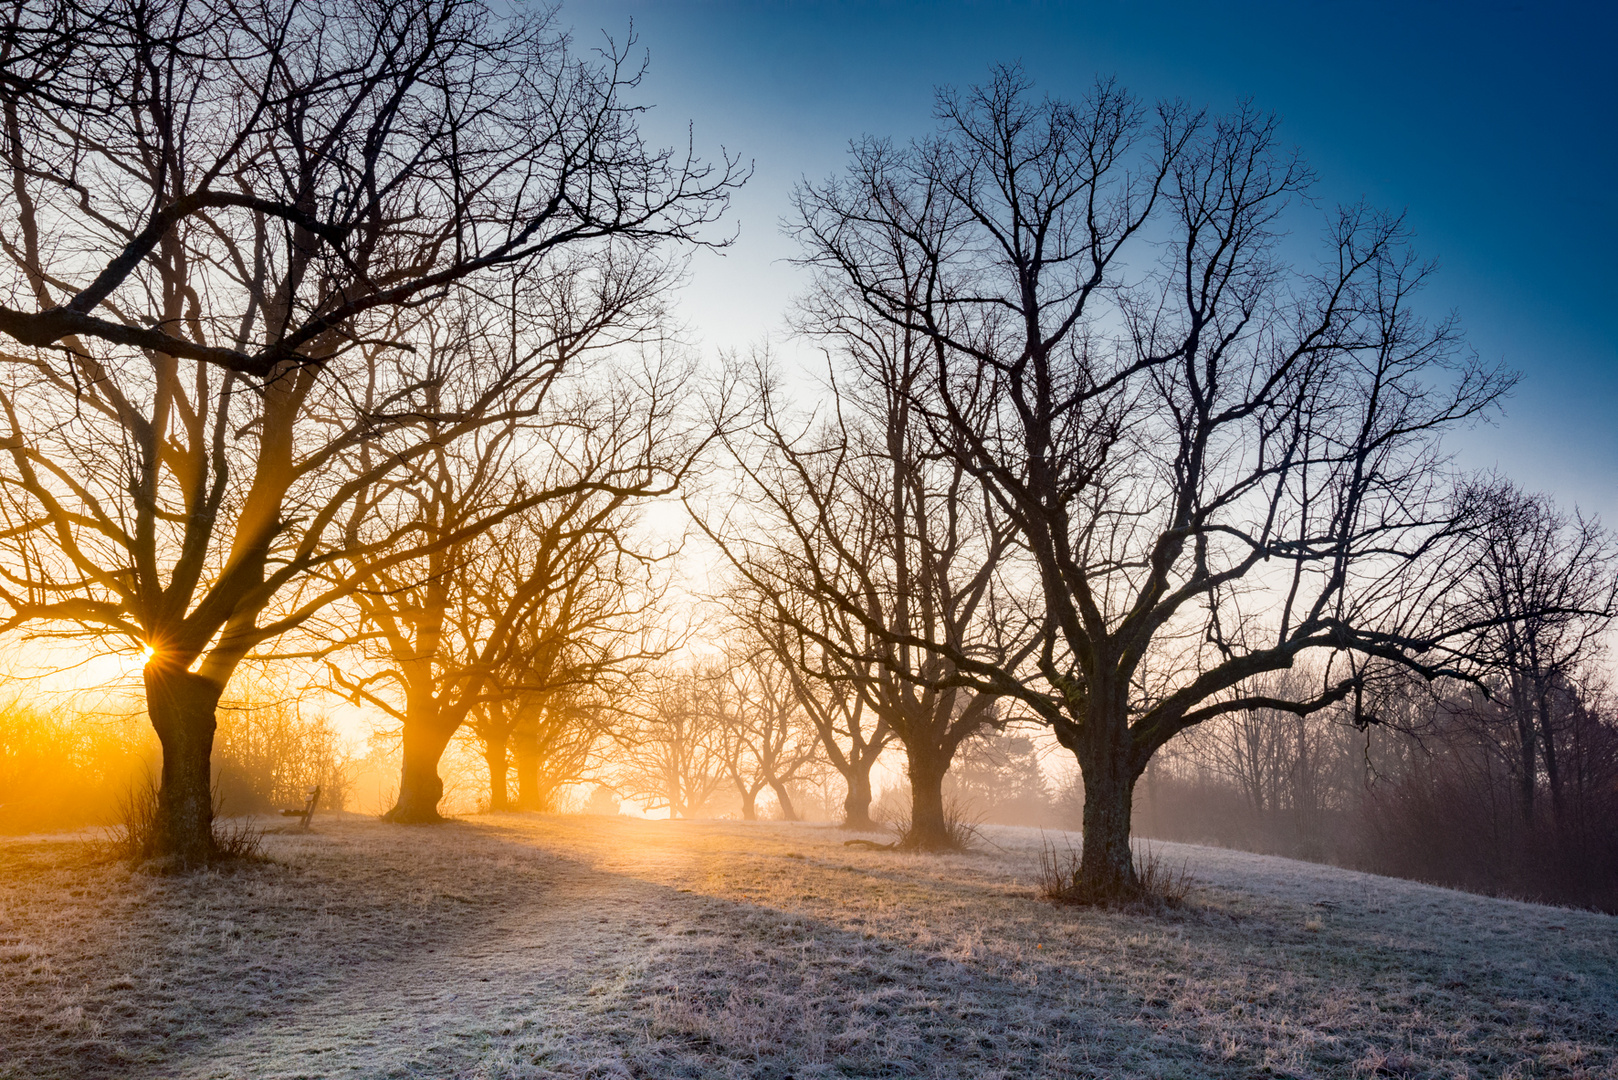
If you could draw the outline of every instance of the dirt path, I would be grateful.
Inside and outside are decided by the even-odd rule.
[[[785,1077],[1157,1077],[1340,1076],[1618,1078],[1618,919],[1519,904],[1245,854],[1165,845],[1200,881],[1190,910],[1168,916],[1055,909],[1032,898],[1038,835],[1006,830],[974,856],[922,857],[845,849],[841,833],[816,827],[509,816],[420,830],[329,819],[314,835],[269,837],[274,863],[235,874],[156,879],[88,860],[84,844],[66,840],[0,841],[0,1077],[314,1078]]]

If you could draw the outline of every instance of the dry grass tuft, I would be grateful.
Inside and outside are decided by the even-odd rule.
[[[263,830],[248,818],[226,819],[216,817],[213,823],[213,836],[216,862],[247,862],[266,861],[266,856],[262,853]]]
[[[1152,910],[1177,909],[1185,905],[1191,890],[1191,882],[1185,864],[1177,870],[1167,863],[1148,845],[1144,845],[1134,853],[1134,865],[1137,888],[1133,893],[1125,895],[1112,894],[1098,895],[1080,882],[1081,851],[1068,842],[1064,852],[1048,840],[1042,839],[1039,860],[1038,882],[1040,898],[1057,903],[1105,907],[1128,907]]]
[[[108,858],[137,865],[151,858],[156,846],[158,787],[148,771],[134,781],[118,803],[119,823],[112,828],[105,844],[105,853]]]
[[[946,798],[943,808],[945,840],[942,845],[929,844],[916,832],[909,812],[901,810],[893,814],[886,823],[895,835],[894,843],[885,846],[895,849],[916,851],[923,850],[965,852],[972,850],[982,838],[980,830],[981,818],[972,815],[956,800]]]
[[[154,872],[169,872],[180,868],[171,861],[157,857],[157,825],[158,785],[148,772],[134,783],[120,801],[120,820],[102,846],[103,856],[109,860],[123,862]],[[228,819],[218,816],[221,806],[216,790],[213,829],[213,854],[210,865],[263,861],[263,831],[249,819]]]

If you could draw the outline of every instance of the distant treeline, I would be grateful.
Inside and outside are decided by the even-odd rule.
[[[1563,681],[1551,688],[1543,714],[1514,715],[1508,686],[1496,685],[1492,699],[1476,688],[1451,688],[1447,695],[1414,697],[1382,724],[1361,729],[1332,716],[1305,719],[1270,709],[1227,718],[1190,734],[1154,761],[1137,789],[1134,818],[1136,833],[1159,838],[1213,844],[1334,864],[1493,894],[1618,912],[1618,709],[1600,690]]]
[[[85,711],[67,704],[39,705],[15,699],[0,705],[0,835],[120,824],[125,804],[160,768],[160,747],[144,712]],[[213,748],[214,800],[218,811],[230,815],[263,813],[302,804],[307,786],[321,785],[321,806],[332,810],[344,807],[352,764],[336,730],[323,714],[303,712],[294,702],[256,690],[253,695],[221,703]]]

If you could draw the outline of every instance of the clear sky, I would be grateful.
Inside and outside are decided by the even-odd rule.
[[[693,123],[699,151],[729,149],[756,163],[757,173],[735,206],[736,243],[724,257],[700,256],[683,301],[684,316],[706,348],[743,346],[781,332],[781,315],[801,283],[779,226],[792,184],[804,177],[820,180],[844,167],[849,139],[868,133],[905,139],[930,129],[933,87],[981,82],[993,63],[1021,61],[1042,92],[1077,97],[1100,75],[1112,76],[1144,98],[1175,97],[1220,110],[1245,97],[1283,117],[1285,135],[1303,150],[1322,179],[1316,193],[1325,205],[1360,200],[1407,212],[1421,251],[1443,267],[1427,298],[1434,314],[1457,310],[1474,349],[1524,374],[1500,424],[1457,438],[1452,444],[1466,467],[1494,468],[1618,525],[1618,25],[1618,4],[1301,0],[1284,3],[747,3],[668,0],[572,0],[561,11],[581,47],[599,43],[603,29],[621,40],[631,23],[651,62],[643,100],[656,105],[648,130],[667,142]]]

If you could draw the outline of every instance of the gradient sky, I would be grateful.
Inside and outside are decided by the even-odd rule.
[[[581,47],[599,44],[603,30],[622,40],[631,24],[651,63],[642,100],[655,105],[647,130],[663,141],[677,140],[692,123],[698,150],[712,155],[721,145],[756,164],[756,174],[733,207],[737,241],[724,256],[700,255],[681,303],[683,314],[704,348],[741,347],[783,333],[780,316],[802,283],[779,227],[792,185],[804,176],[818,181],[844,167],[849,140],[866,133],[905,139],[930,130],[933,87],[981,82],[994,62],[1021,62],[1042,93],[1076,98],[1100,75],[1114,76],[1143,98],[1174,97],[1220,110],[1245,97],[1283,117],[1283,135],[1301,148],[1321,178],[1315,194],[1325,206],[1360,200],[1407,212],[1419,250],[1443,268],[1426,296],[1431,313],[1459,312],[1472,348],[1523,373],[1499,425],[1460,435],[1450,443],[1465,467],[1492,468],[1618,525],[1618,151],[1618,4],[1295,1],[1291,3],[745,3],[660,0],[571,0],[560,15]]]

